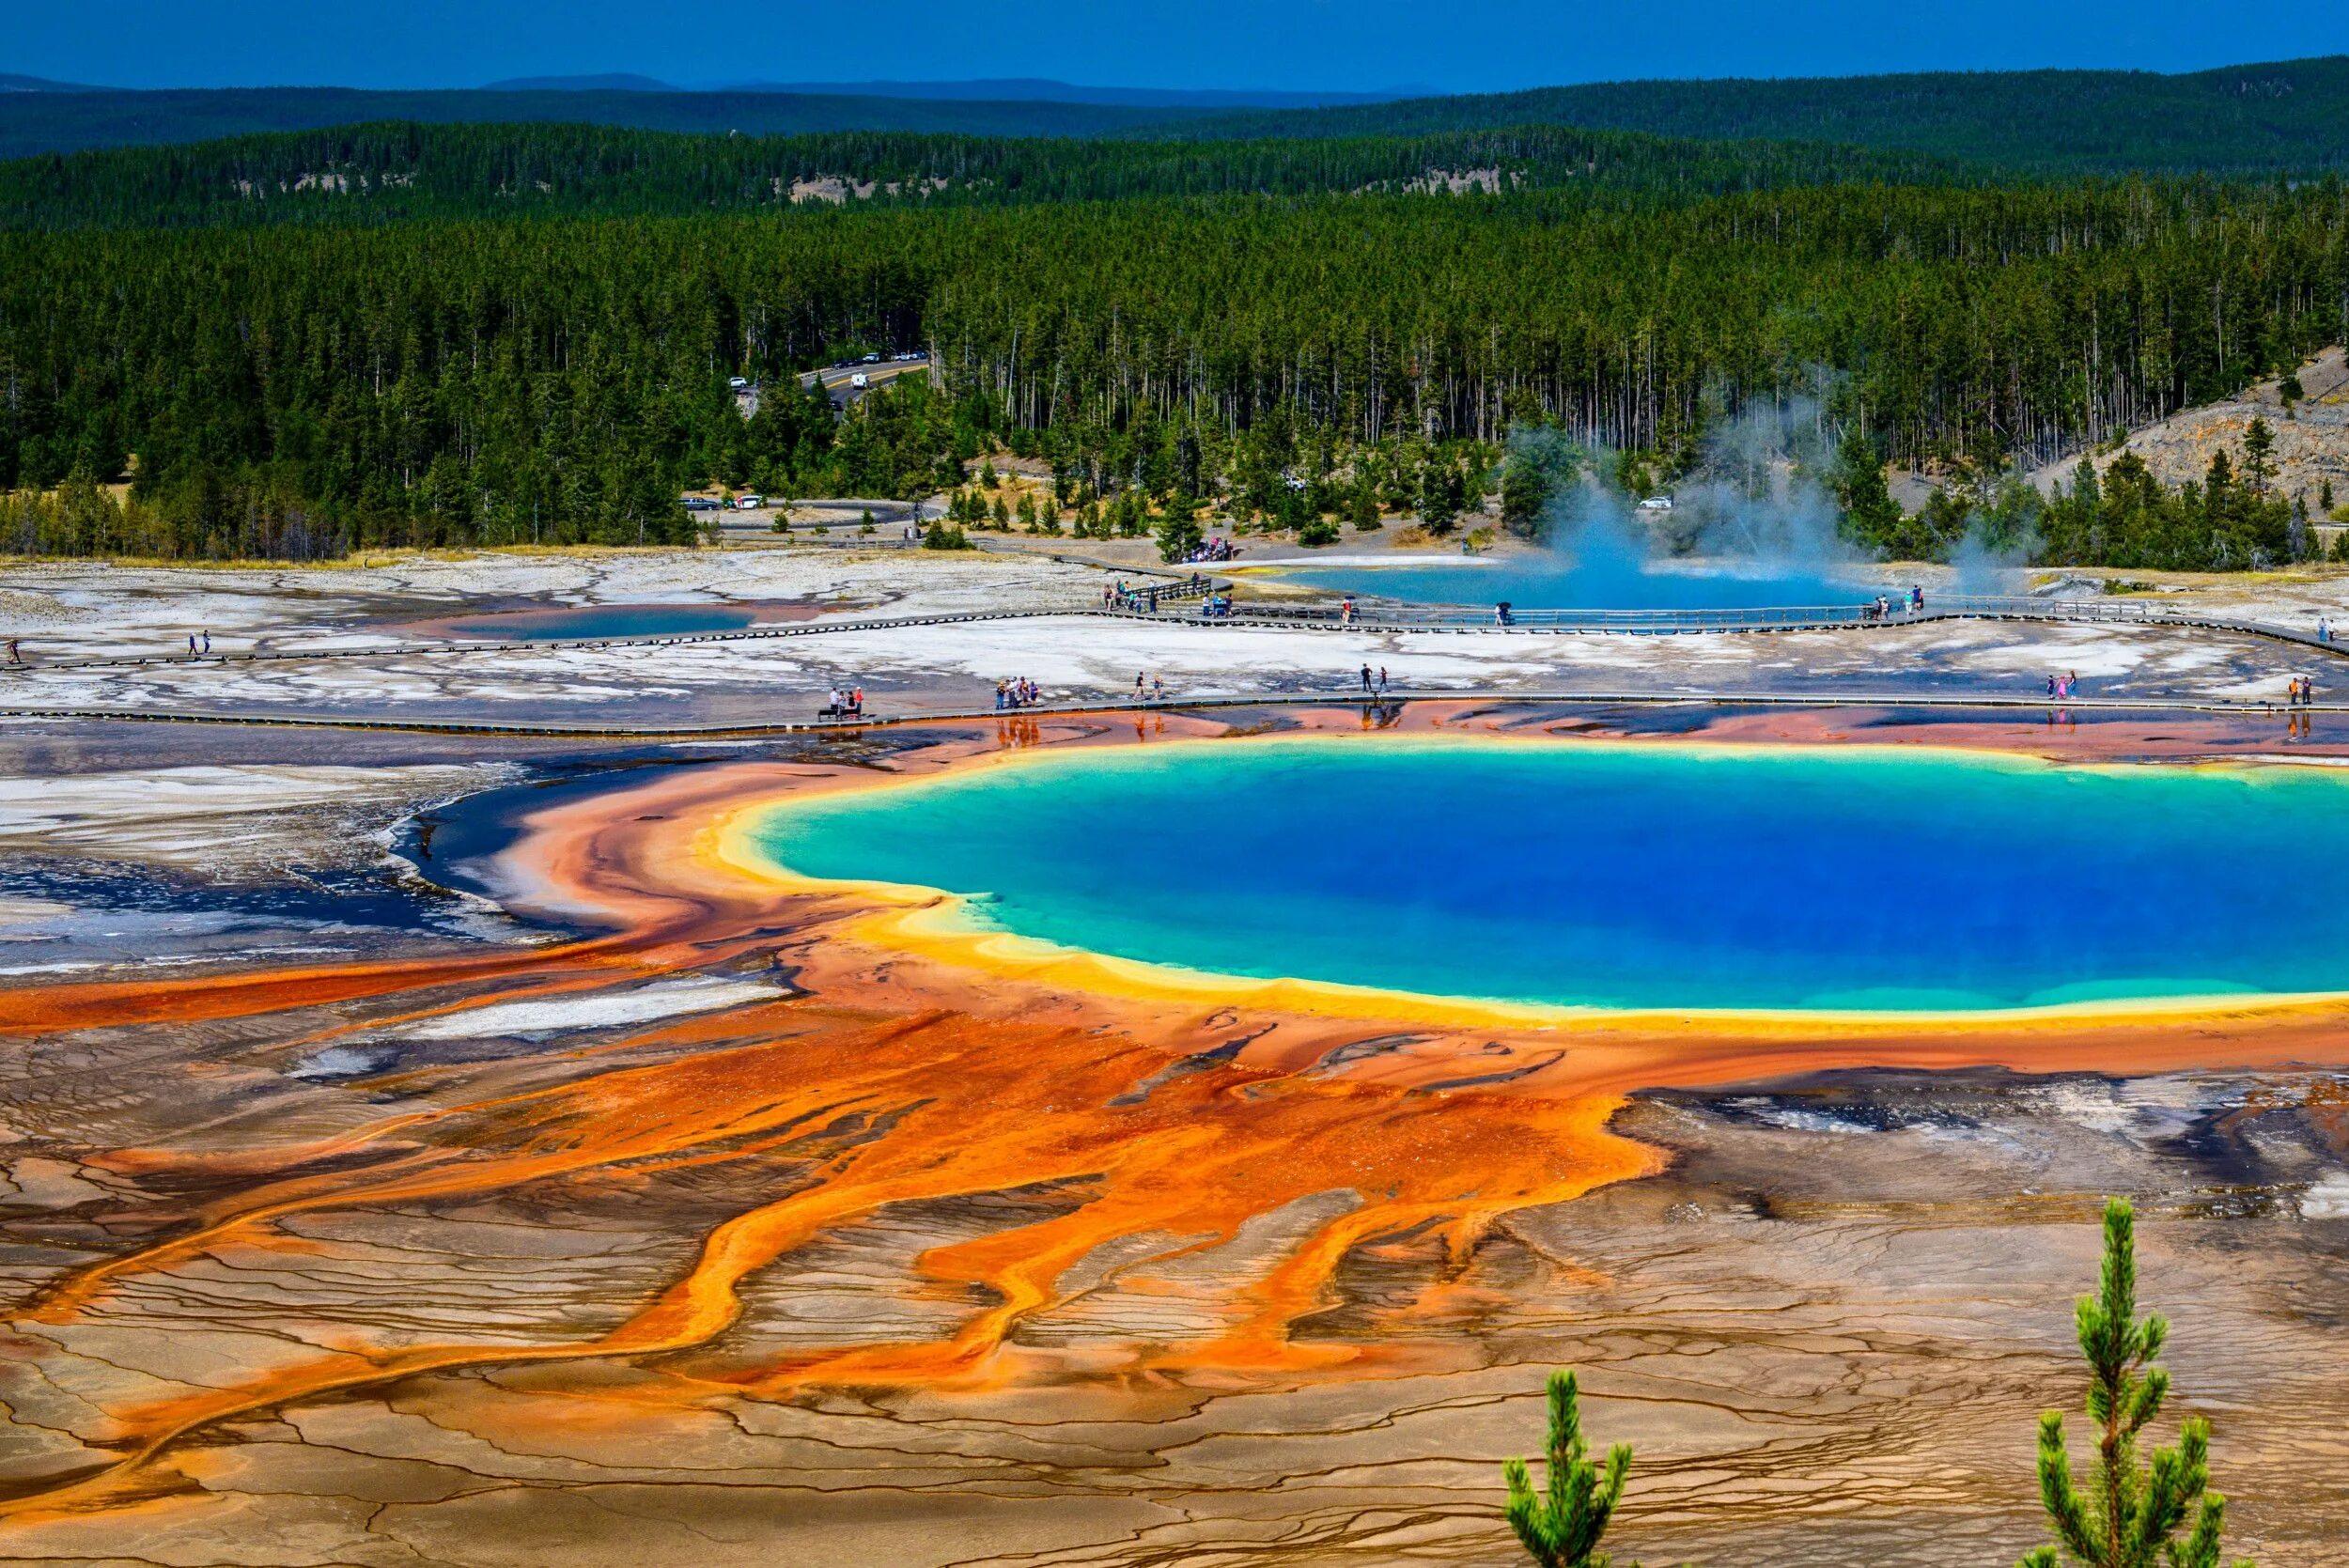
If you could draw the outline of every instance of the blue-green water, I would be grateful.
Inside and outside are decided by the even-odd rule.
[[[1134,959],[1248,976],[1302,978],[1427,993],[1617,1007],[1958,1010],[2123,998],[2348,989],[2349,779],[2318,768],[2059,767],[2023,759],[1898,748],[1750,749],[1705,744],[1387,739],[1217,741],[1034,757],[915,784],[788,803],[763,825],[761,840],[777,862],[811,877],[926,885],[969,895],[977,919],[1019,934]]]
[[[692,604],[600,604],[570,608],[496,613],[453,619],[437,625],[447,633],[522,641],[558,641],[687,635],[748,628],[761,619],[757,608],[739,605]]]
[[[1506,600],[1518,609],[1736,609],[1859,605],[1889,590],[1881,585],[1793,570],[1706,573],[1638,567],[1600,570],[1548,555],[1427,564],[1281,567],[1278,580],[1335,593],[1423,604],[1486,606]]]

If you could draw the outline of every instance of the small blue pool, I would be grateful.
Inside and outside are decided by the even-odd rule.
[[[770,622],[809,619],[817,613],[814,606],[785,604],[605,604],[465,615],[434,622],[417,629],[439,635],[518,641],[563,641],[677,636],[740,629]]]

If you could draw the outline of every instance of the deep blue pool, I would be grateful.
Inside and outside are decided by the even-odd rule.
[[[1596,571],[1578,568],[1548,557],[1515,556],[1403,566],[1348,566],[1280,567],[1278,580],[1336,593],[1424,604],[1490,605],[1503,599],[1521,609],[1730,609],[1859,604],[1886,590],[1877,582],[1792,571],[1703,572],[1660,567],[1650,570]]]
[[[925,782],[780,804],[759,832],[776,862],[812,877],[924,885],[969,895],[973,919],[1053,943],[1204,970],[1529,1001],[1657,1008],[1960,1010],[2142,997],[2349,989],[2349,946],[2337,908],[2349,876],[2349,774],[2316,767],[2060,766],[2004,755],[1886,747],[1751,748],[1704,743],[1323,737],[1207,742],[1026,757]]]

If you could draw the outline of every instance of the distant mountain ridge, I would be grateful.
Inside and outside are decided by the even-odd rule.
[[[0,93],[85,93],[104,90],[93,86],[21,74],[0,73]]]
[[[1496,94],[1423,97],[1081,86],[1044,80],[766,85],[753,88],[685,90],[636,74],[519,79],[491,88],[390,91],[319,87],[148,90],[79,88],[29,77],[0,77],[0,159],[127,145],[186,144],[239,135],[397,120],[425,123],[573,123],[708,134],[767,135],[875,131],[994,136],[1249,140],[1423,136],[1535,126],[1631,132],[1686,141],[1833,144],[1967,163],[2009,175],[2051,177],[2138,171],[2242,176],[2349,171],[2349,56],[2338,55],[2168,75],[2125,70],[1935,72],[1850,77],[1600,83]]]
[[[727,90],[957,101],[1027,101],[1171,108],[1313,108],[1381,103],[1403,99],[1431,96],[1425,87],[1400,87],[1377,91],[1322,91],[1261,89],[1121,87],[1075,85],[1052,79],[1016,78],[947,81],[824,83],[746,82],[727,85]]]
[[[958,101],[760,93],[650,91],[625,88],[403,91],[303,87],[0,92],[0,160],[127,146],[192,144],[247,134],[313,130],[394,120],[436,124],[584,124],[708,134],[777,135],[848,131],[899,131],[997,136],[1092,137],[1206,111],[1083,103]]]
[[[673,93],[687,90],[671,84],[640,74],[617,72],[585,75],[541,76],[510,78],[485,84],[480,90],[491,92],[533,91],[630,91]]]
[[[2349,54],[2250,64],[2171,75],[2134,70],[2048,70],[1996,72],[1933,72],[1846,77],[1631,81],[1295,111],[1234,113],[1144,128],[1142,134],[1195,138],[1418,135],[1542,123],[1710,140],[1788,140],[1840,143],[1965,160],[2017,172],[2061,174],[2145,170],[2244,173],[2349,168]]]

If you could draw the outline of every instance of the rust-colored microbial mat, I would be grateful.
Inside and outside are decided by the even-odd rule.
[[[1904,1123],[1871,1145],[1629,1096],[1866,1069],[2020,1085],[2011,1075],[2268,1075],[2223,1125],[2305,1127],[2312,1150],[2338,1144],[2343,1010],[2334,1002],[1982,1019],[1572,1017],[1265,983],[1166,983],[1078,956],[1011,954],[925,924],[917,908],[791,886],[729,846],[740,814],[793,789],[888,786],[871,771],[752,762],[667,771],[541,811],[502,858],[515,897],[599,934],[537,949],[148,984],[17,988],[0,997],[0,1024],[22,1055],[17,1095],[79,1143],[77,1223],[19,1232],[23,1302],[6,1350],[16,1436],[0,1548],[23,1557],[132,1557],[137,1541],[174,1543],[157,1560],[598,1561],[681,1549],[726,1561],[1034,1560],[1098,1562],[1489,1560],[1491,1455],[1534,1445],[1530,1392],[1553,1359],[1591,1368],[1607,1438],[1636,1426],[1658,1481],[1630,1514],[1688,1550],[1744,1536],[1781,1550],[1727,1560],[1937,1561],[1954,1518],[1983,1519],[1985,1551],[2029,1526],[2028,1411],[2061,1397],[2062,1299],[2087,1278],[2078,1239],[2095,1191],[2155,1177],[2158,1153],[2044,1154],[2024,1125],[1932,1149]],[[765,986],[762,997],[618,1028],[488,1032],[459,1048],[394,1051],[381,1041],[466,1041],[464,1020],[682,984]],[[1215,727],[1168,718],[939,738],[891,764],[918,776],[1002,746],[1126,744]],[[2094,754],[2201,754],[2166,737],[1934,727],[1929,739]],[[1926,1425],[2021,1410],[2016,1431],[1930,1485]],[[1863,1495],[1915,1521],[1791,1555],[1803,1529]],[[2281,1364],[2326,1343],[2305,1321],[2237,1336],[2244,1365]],[[376,1041],[383,1064],[347,1085],[288,1078],[296,1062]],[[2303,1365],[2280,1398],[2290,1442],[2322,1443],[2290,1413],[2338,1395]],[[1456,710],[1403,722],[1553,735],[1523,712]],[[1716,738],[1828,739],[1827,720],[1743,721]],[[2309,1561],[2310,1539],[2252,1507],[2279,1561]],[[2169,1261],[2181,1296],[2227,1272],[2190,1248]],[[2037,1236],[2010,1279],[1983,1260]],[[1336,708],[1307,724],[1358,732],[1361,716]],[[1770,1198],[1772,1149],[1797,1172]]]

